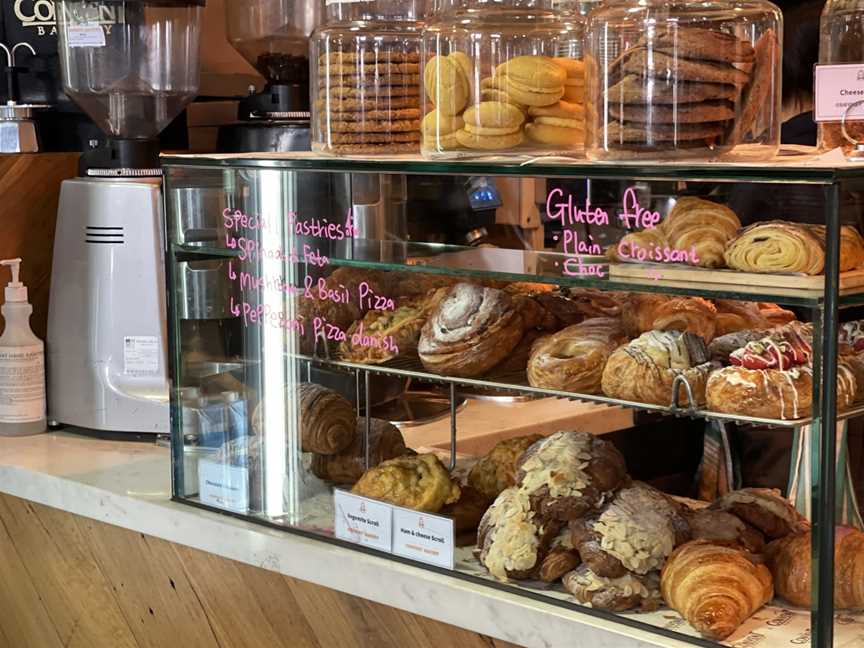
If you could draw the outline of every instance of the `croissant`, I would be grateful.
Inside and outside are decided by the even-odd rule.
[[[352,404],[338,393],[316,384],[304,383],[299,386],[298,402],[300,425],[301,447],[302,451],[327,455],[339,453],[349,447],[355,438],[356,417]]]
[[[747,272],[764,273],[802,273],[810,275],[817,275],[823,272],[825,260],[824,243],[811,229],[806,226],[776,220],[757,223],[746,228],[728,244],[724,255],[727,265],[731,268]]]
[[[674,297],[666,295],[641,293],[632,293],[625,304],[622,320],[626,334],[632,338],[652,330],[665,331],[673,330],[692,333],[704,339],[706,343],[710,342],[716,334],[716,308],[710,301],[696,297]]]
[[[788,500],[782,497],[777,490],[758,488],[744,488],[725,493],[709,506],[711,511],[729,512],[758,530],[771,540],[809,529],[809,523]]]
[[[602,377],[602,390],[605,395],[624,400],[668,406],[673,402],[673,384],[676,376],[684,376],[698,405],[705,401],[705,382],[715,365],[708,361],[707,349],[702,339],[690,333],[651,331],[612,352],[607,362]],[[682,384],[679,388],[678,403],[685,406],[690,402]]]
[[[602,373],[609,355],[620,345],[627,341],[620,320],[609,318],[593,318],[540,339],[534,345],[527,365],[527,376],[531,386],[589,394],[600,394]]]
[[[781,307],[776,304],[764,302],[759,302],[758,306],[762,314],[767,320],[772,327],[781,326],[797,320],[796,315],[792,312]]]
[[[727,207],[713,202],[693,197],[685,197],[679,199],[661,226],[669,246],[677,250],[688,250],[695,247],[699,267],[717,268],[725,265],[723,253],[729,240],[733,238],[741,227],[741,223],[735,213]]]
[[[840,232],[840,248],[839,271],[842,272],[851,270],[861,267],[864,262],[864,239],[855,227],[847,225],[842,225]],[[826,226],[822,225],[808,225],[808,228],[824,243],[826,236]]]
[[[677,611],[704,637],[719,641],[727,638],[745,621],[773,597],[773,590],[771,574],[766,566],[752,563],[743,551],[727,546],[716,545],[706,540],[693,540],[677,548],[669,558],[662,570],[660,587],[663,598],[668,605]]]
[[[474,377],[482,375],[499,363],[517,346],[524,333],[524,324],[518,309],[509,294],[501,290],[460,283],[449,290],[444,298],[433,310],[422,330],[418,346],[420,359],[426,369],[438,374],[464,377]]]
[[[318,478],[342,484],[352,484],[359,480],[365,470],[365,461],[366,455],[364,443],[365,431],[365,419],[357,419],[354,440],[348,448],[338,454],[328,455],[317,454],[312,457],[311,470]],[[407,450],[403,436],[399,429],[387,421],[372,418],[370,422],[369,449],[370,467],[375,466],[384,461],[407,454]]]
[[[758,303],[753,302],[726,300],[716,300],[715,305],[717,310],[715,335],[719,337],[731,333],[747,330],[765,330],[772,326],[759,307]]]
[[[808,531],[790,535],[769,544],[766,551],[769,566],[772,573],[777,594],[794,605],[805,607],[811,607],[811,533]],[[857,609],[864,608],[864,532],[848,527],[836,527],[835,532],[834,561],[834,607],[841,609]]]
[[[563,288],[554,292],[536,295],[535,299],[552,315],[557,319],[558,329],[578,323],[587,318],[604,317],[620,318],[622,311],[622,305],[626,298],[626,294],[618,292],[608,292],[592,289]]]

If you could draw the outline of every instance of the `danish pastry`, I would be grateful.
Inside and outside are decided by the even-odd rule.
[[[354,438],[350,446],[339,454],[327,455],[315,454],[312,459],[311,470],[318,478],[340,484],[353,484],[364,474],[366,453],[364,444],[365,430],[365,421],[358,418]],[[389,422],[379,419],[372,418],[370,422],[369,447],[370,467],[375,466],[386,460],[405,455],[407,450],[403,436],[400,430]]]
[[[602,377],[602,391],[608,396],[625,400],[667,406],[673,402],[673,384],[677,376],[682,376],[688,383],[696,405],[705,401],[705,384],[709,374],[716,366],[708,360],[708,352],[703,340],[696,335],[674,331],[650,331],[613,352],[607,361]],[[678,404],[684,406],[690,404],[685,387],[679,384]]]
[[[724,251],[729,240],[733,239],[741,227],[741,223],[735,213],[727,207],[710,201],[692,197],[685,197],[679,199],[661,226],[664,235],[669,246],[677,250],[695,249],[699,267],[716,268],[724,266]]]
[[[489,500],[492,500],[505,489],[515,484],[517,462],[525,451],[543,436],[536,434],[509,438],[497,443],[490,452],[479,460],[471,469],[468,476],[468,484]]]
[[[627,480],[625,460],[613,445],[590,434],[562,431],[540,440],[533,444],[517,461],[516,485],[530,496],[531,507],[542,520],[566,522],[577,519],[586,513],[597,508]]]
[[[518,309],[509,294],[501,290],[460,283],[451,288],[443,299],[432,312],[422,330],[418,346],[420,359],[426,369],[437,374],[465,377],[475,377],[483,374],[503,360],[518,344],[524,334],[524,325]]]
[[[674,297],[666,295],[643,293],[632,293],[627,300],[622,319],[625,331],[629,337],[633,338],[649,331],[675,331],[688,332],[701,337],[707,344],[714,338],[716,330],[716,307],[710,301],[696,297]]]
[[[772,577],[766,565],[753,563],[745,552],[732,547],[716,545],[704,540],[693,540],[679,547],[671,554],[662,571],[660,587],[663,598],[670,607],[680,613],[702,636],[719,641],[728,637],[745,621],[773,597]]]
[[[725,261],[730,268],[746,272],[765,273],[803,273],[809,275],[818,275],[823,272],[825,262],[824,243],[815,232],[806,226],[782,221],[769,221],[754,224],[746,228],[735,238],[729,242],[724,254]]]
[[[600,394],[602,373],[609,355],[620,345],[627,341],[620,320],[609,318],[592,318],[540,339],[534,345],[527,366],[528,382],[535,387],[589,394]]]
[[[383,500],[399,506],[432,513],[439,512],[445,505],[455,503],[459,499],[461,491],[439,459],[433,454],[423,454],[399,457],[385,461],[366,471],[352,488],[352,493],[363,496]]]

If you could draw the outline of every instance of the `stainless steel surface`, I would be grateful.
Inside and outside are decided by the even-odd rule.
[[[450,400],[448,395],[442,391],[425,390],[419,391],[408,390],[399,399],[378,407],[373,407],[372,412],[373,417],[383,419],[399,427],[416,427],[440,420],[450,415]],[[467,406],[468,400],[457,396],[456,408],[459,412]]]
[[[230,310],[230,299],[233,293],[233,284],[228,278],[228,260],[204,260],[178,263],[177,281],[179,318],[189,320],[203,320],[224,319],[232,317]]]
[[[178,187],[172,189],[169,194],[170,205],[174,218],[170,219],[172,230],[169,235],[173,242],[189,245],[204,245],[218,243],[224,240],[225,231],[222,211],[228,206],[226,194],[222,187]]]
[[[352,215],[357,233],[353,242],[353,258],[386,262],[395,262],[404,261],[406,257],[405,247],[397,244],[407,240],[407,218],[406,214],[407,194],[407,181],[405,176],[400,174],[351,174]]]

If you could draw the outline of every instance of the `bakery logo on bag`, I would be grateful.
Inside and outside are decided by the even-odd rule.
[[[782,609],[775,618],[771,619],[766,622],[766,625],[774,627],[779,627],[785,625],[791,621],[793,617],[793,613],[790,610]]]
[[[766,635],[760,634],[752,631],[751,633],[731,645],[735,648],[750,648],[758,645],[766,639]]]
[[[13,7],[14,15],[20,22],[22,27],[33,28],[39,36],[53,36],[57,34],[56,19],[56,4],[51,0],[15,0]],[[77,9],[66,9],[69,24],[96,24],[105,26],[105,31],[110,34],[111,26],[125,22],[124,6],[117,4],[110,4],[106,3],[96,7],[89,7],[83,10]]]
[[[809,628],[800,635],[790,640],[790,643],[796,645],[809,645],[811,638],[811,632]]]

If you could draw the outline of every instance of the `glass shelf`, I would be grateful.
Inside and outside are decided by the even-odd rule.
[[[649,278],[615,278],[609,276],[609,262],[603,257],[576,256],[555,252],[466,247],[431,243],[391,243],[379,242],[379,253],[386,258],[406,258],[406,261],[387,261],[329,258],[329,265],[344,266],[393,272],[406,272],[462,277],[467,281],[480,279],[508,282],[526,282],[609,291],[633,291],[724,299],[772,302],[789,306],[820,307],[824,300],[823,290],[785,288],[729,283],[686,282]],[[219,258],[239,258],[241,251],[232,249],[171,244],[172,253],[177,261]],[[563,274],[566,266],[576,273],[580,258],[583,265],[598,265],[604,273],[603,277]],[[858,288],[841,293],[841,304],[850,306],[864,303],[864,289]],[[735,279],[735,273],[729,272],[730,280]],[[660,274],[664,266],[657,265]]]
[[[176,167],[190,167],[276,169],[300,171],[350,172],[503,176],[585,178],[627,180],[644,180],[705,181],[831,184],[840,180],[864,177],[864,166],[813,155],[811,149],[797,147],[783,150],[777,158],[769,162],[692,162],[620,162],[608,163],[558,157],[544,157],[525,160],[489,157],[477,160],[428,160],[412,155],[365,158],[327,157],[310,152],[164,156],[161,164]]]

